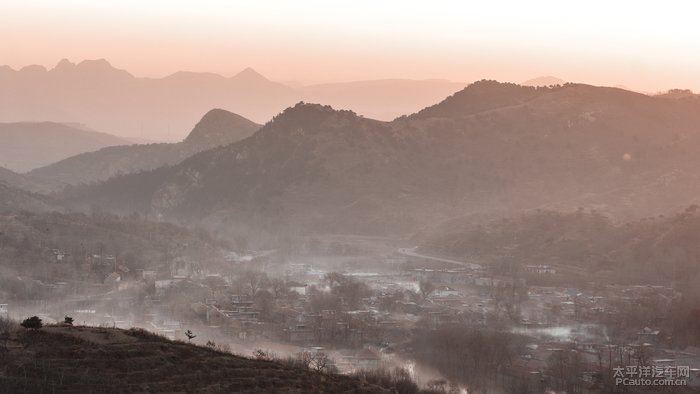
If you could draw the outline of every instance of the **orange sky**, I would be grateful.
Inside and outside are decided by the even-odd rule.
[[[679,87],[700,91],[700,25],[696,22],[700,9],[694,2],[671,1],[650,3],[639,1],[534,1],[524,2],[492,1],[319,1],[132,0],[108,1],[83,0],[53,1],[3,0],[0,6],[0,62],[16,69],[31,63],[53,67],[62,57],[77,61],[102,57],[136,75],[159,77],[181,70],[209,71],[231,76],[248,65],[272,79],[305,83],[390,78],[444,78],[457,81],[471,81],[484,78],[518,82],[541,75],[553,75],[566,80],[602,85],[624,85],[635,90],[656,91]]]

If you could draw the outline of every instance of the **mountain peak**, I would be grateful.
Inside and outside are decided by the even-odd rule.
[[[80,62],[77,66],[81,68],[106,70],[115,69],[105,58],[101,58],[99,59],[89,60],[87,59]]]
[[[359,118],[355,112],[348,110],[337,110],[328,105],[324,105],[313,103],[306,103],[302,101],[293,106],[286,109],[281,113],[273,118],[273,122],[290,122],[301,125],[302,124],[308,124],[319,123],[332,117],[355,118]]]
[[[252,67],[247,67],[232,78],[234,79],[245,81],[262,81],[269,82],[269,80],[261,74],[255,71]]]
[[[18,71],[22,72],[27,73],[42,73],[47,71],[47,70],[44,66],[40,65],[28,65],[23,67]]]
[[[223,109],[216,108],[207,112],[196,125],[184,141],[185,143],[190,144],[205,143],[211,147],[212,141],[216,141],[220,145],[224,145],[244,138],[252,134],[260,128],[259,125],[239,115]]]
[[[65,58],[62,58],[57,64],[54,68],[54,70],[58,71],[63,70],[71,70],[75,68],[76,64],[72,62]]]
[[[417,118],[440,117],[461,117],[506,106],[515,105],[529,100],[541,94],[547,89],[519,85],[512,83],[504,83],[493,80],[482,80],[473,83],[437,104],[426,108],[411,116]]]
[[[119,75],[125,77],[131,77],[132,75],[125,70],[119,69],[113,66],[104,58],[89,60],[84,60],[74,66],[75,70],[80,72],[83,74],[95,74],[93,75],[108,74]]]

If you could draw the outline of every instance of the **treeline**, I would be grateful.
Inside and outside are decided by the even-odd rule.
[[[499,387],[499,373],[509,366],[517,356],[521,347],[525,345],[524,337],[496,330],[471,330],[459,325],[446,325],[434,330],[423,330],[416,332],[409,346],[413,349],[413,355],[419,361],[436,369],[447,378],[465,385],[476,392],[488,392]]]
[[[549,265],[580,268],[591,276],[586,279],[604,283],[674,284],[691,292],[693,296],[700,296],[700,292],[692,291],[700,281],[700,272],[697,268],[700,263],[700,207],[693,205],[681,213],[668,217],[660,216],[618,225],[601,213],[580,209],[575,212],[536,211],[480,226],[473,226],[463,222],[453,223],[434,232],[422,245],[423,249],[451,256],[474,257],[497,266],[521,268],[526,265]]]
[[[1,291],[12,293],[13,297],[32,292],[32,283],[4,283],[17,281],[17,276],[24,276],[49,282],[85,279],[83,265],[100,263],[107,266],[104,271],[112,272],[115,265],[125,267],[131,272],[140,269],[157,270],[177,258],[187,258],[201,265],[214,264],[223,261],[222,249],[229,247],[226,243],[214,238],[204,231],[186,229],[172,224],[147,221],[138,216],[122,217],[96,212],[90,215],[78,213],[65,214],[59,213],[38,213],[20,212],[0,215],[0,280],[4,281]]]

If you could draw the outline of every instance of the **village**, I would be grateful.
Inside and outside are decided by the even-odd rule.
[[[228,252],[221,263],[227,270],[209,270],[186,258],[178,257],[156,270],[131,270],[112,255],[91,254],[83,263],[83,270],[102,273],[91,281],[43,283],[45,298],[14,306],[10,300],[0,300],[0,315],[19,319],[31,311],[50,324],[70,315],[79,324],[125,328],[141,327],[172,339],[185,339],[185,330],[193,331],[198,342],[246,355],[257,354],[291,356],[307,353],[327,355],[334,370],[345,373],[381,367],[419,369],[423,362],[412,344],[416,335],[455,326],[465,330],[501,330],[524,339],[499,367],[495,379],[500,387],[538,392],[553,386],[574,387],[576,392],[599,392],[603,386],[615,386],[615,378],[644,378],[681,379],[687,387],[700,387],[700,347],[678,348],[663,329],[668,310],[681,295],[671,287],[644,285],[590,285],[579,288],[564,285],[567,270],[545,264],[525,266],[515,272],[497,272],[476,262],[460,263],[446,258],[421,255],[401,249],[384,248],[383,254],[366,256],[298,255],[282,259],[276,250]],[[59,249],[51,251],[53,264],[69,264],[71,257]]]

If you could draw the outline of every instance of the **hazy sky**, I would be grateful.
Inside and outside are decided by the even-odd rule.
[[[55,65],[62,57],[75,61],[104,58],[138,76],[160,77],[179,70],[210,71],[230,76],[249,65],[273,80],[297,80],[303,83],[388,78],[442,78],[466,82],[484,78],[518,82],[537,76],[552,75],[568,80],[602,85],[623,85],[648,92],[683,86],[700,92],[700,3],[691,1],[483,1],[385,1],[373,0],[327,1],[123,0],[115,1],[77,0],[59,1],[0,0],[0,62],[16,69],[28,64]]]

